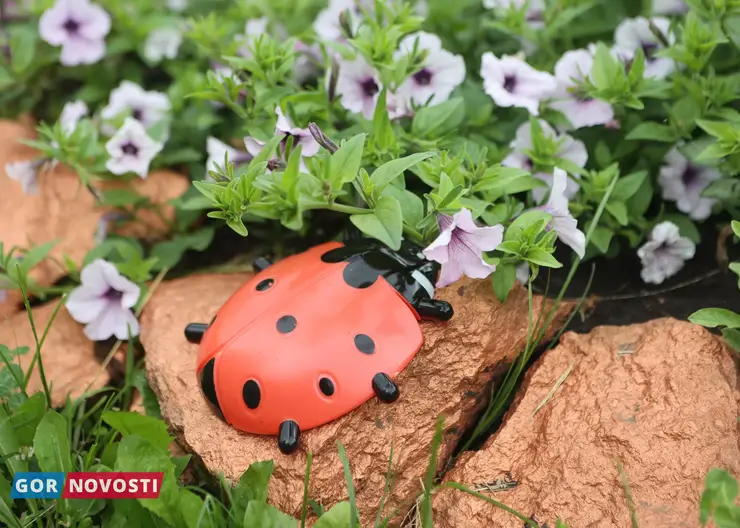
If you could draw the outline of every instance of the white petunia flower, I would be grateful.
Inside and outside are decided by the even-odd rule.
[[[585,49],[566,51],[556,64],[554,70],[557,83],[557,88],[553,96],[554,101],[549,104],[549,106],[563,113],[569,120],[575,129],[606,124],[614,118],[614,112],[612,107],[609,103],[589,97],[579,91],[576,81],[583,81],[590,76],[593,65],[593,56],[591,52]]]
[[[328,6],[319,13],[313,24],[313,29],[321,39],[328,41],[336,41],[343,38],[340,20],[341,13],[349,9],[350,14],[352,31],[356,32],[360,25],[362,13],[361,6],[367,9],[371,8],[374,3],[370,0],[329,0]]]
[[[547,203],[537,208],[552,215],[553,219],[550,225],[546,226],[548,230],[555,229],[558,237],[562,242],[571,247],[576,254],[582,259],[585,254],[585,246],[586,242],[585,235],[577,226],[577,221],[571,214],[569,210],[568,198],[566,198],[565,193],[569,179],[566,172],[559,168],[555,167],[553,173],[553,179],[552,188]]]
[[[658,224],[654,227],[647,242],[637,250],[637,255],[641,260],[643,268],[640,275],[645,283],[660,284],[665,280],[673,276],[684,267],[684,262],[694,257],[696,248],[695,244],[688,238],[680,236],[679,229],[675,224],[666,221]]]
[[[81,273],[81,285],[71,292],[66,302],[67,311],[79,323],[86,324],[84,332],[89,339],[95,341],[102,341],[114,336],[118,339],[125,340],[139,334],[139,324],[132,310],[139,298],[141,288],[120,274],[114,265],[102,259],[97,259],[84,267]]]
[[[89,110],[86,104],[82,101],[77,101],[66,103],[63,108],[59,119],[63,133],[68,136],[73,133],[79,121],[88,114]]]
[[[428,100],[433,105],[446,101],[455,88],[464,81],[466,70],[463,58],[443,49],[441,41],[438,36],[428,33],[420,32],[406,37],[400,42],[397,57],[409,56],[418,40],[418,51],[428,51],[427,56],[421,69],[416,72],[399,88],[398,92],[419,105],[425,104]]]
[[[268,33],[268,24],[269,20],[265,17],[260,17],[262,18],[251,19],[246,22],[244,33],[240,38],[242,45],[240,48],[239,52],[242,56],[249,57],[252,55],[250,48],[254,42],[258,40],[261,35]]]
[[[645,57],[645,66],[644,77],[649,78],[663,79],[676,70],[676,64],[672,59],[655,57],[655,53],[663,48],[661,42],[652,32],[649,20],[643,17],[637,17],[630,19],[625,19],[618,25],[615,31],[613,52],[623,60],[628,63],[632,61],[638,49],[642,49]],[[663,36],[665,40],[671,44],[675,43],[675,36],[669,32],[670,20],[663,17],[652,17],[652,24]]]
[[[538,115],[540,102],[548,98],[557,87],[557,84],[554,77],[548,73],[536,70],[521,59],[511,56],[496,57],[493,53],[488,52],[483,55],[482,60],[481,74],[485,91],[499,107],[520,107],[525,108],[533,115]]]
[[[39,33],[42,39],[53,46],[61,46],[60,62],[65,66],[75,66],[96,63],[104,57],[106,48],[105,39],[111,28],[111,20],[109,15],[102,7],[87,0],[56,0],[53,6],[45,10],[39,21]]]
[[[166,0],[167,7],[173,11],[180,12],[186,9],[188,5],[188,0]]]
[[[101,119],[110,120],[129,112],[131,117],[140,122],[146,129],[162,120],[167,115],[171,108],[171,103],[166,94],[154,91],[146,91],[140,86],[130,81],[125,80],[115,89],[111,92],[108,104],[101,112]],[[103,129],[104,133],[110,135],[116,130],[108,124]]]
[[[558,135],[547,122],[539,120],[539,124],[545,137],[553,139],[560,144],[555,157],[567,160],[580,167],[584,167],[588,159],[587,149],[582,141],[578,140],[567,134]],[[533,169],[533,163],[526,151],[533,149],[532,130],[529,122],[525,122],[518,128],[514,139],[509,145],[513,150],[502,162],[503,166],[519,168],[530,171]],[[580,185],[568,177],[564,197],[569,200],[579,191]],[[546,172],[537,172],[532,175],[547,183],[552,188],[553,175]],[[549,190],[542,188],[536,188],[531,191],[536,201],[541,201]]]
[[[179,29],[170,27],[156,29],[149,33],[145,42],[143,53],[145,58],[153,63],[157,63],[165,59],[174,59],[177,55],[183,39],[182,33]]]
[[[105,167],[113,174],[120,175],[132,172],[137,174],[140,178],[145,179],[148,175],[149,166],[154,157],[162,150],[163,144],[155,141],[149,137],[145,129],[139,121],[129,117],[125,121],[123,125],[107,143],[106,149],[110,157]]]
[[[212,181],[209,171],[216,171],[216,165],[223,166],[225,157],[228,156],[228,161],[236,166],[241,165],[250,161],[253,157],[249,153],[241,151],[213,137],[207,138],[207,151],[208,155],[206,171],[206,181]]]
[[[717,169],[693,164],[679,152],[677,148],[674,148],[665,155],[664,164],[660,170],[658,182],[662,189],[662,195],[663,199],[676,202],[677,209],[687,214],[694,220],[706,220],[710,215],[713,207],[717,200],[703,197],[700,195],[708,185],[722,176]]]
[[[38,172],[43,160],[30,160],[26,161],[13,162],[5,164],[4,168],[9,178],[16,181],[20,184],[24,194],[33,195],[37,194],[39,189],[38,184]]]
[[[341,98],[340,102],[344,108],[352,112],[361,114],[368,119],[372,119],[379,94],[382,89],[378,75],[374,68],[361,57],[359,56],[352,61],[338,60],[338,73],[336,87],[336,92]]]

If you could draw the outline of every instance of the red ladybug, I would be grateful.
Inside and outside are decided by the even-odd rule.
[[[220,309],[211,324],[190,323],[184,331],[189,342],[200,343],[196,369],[203,393],[225,421],[240,430],[255,434],[278,435],[279,449],[287,455],[298,448],[300,432],[322,425],[350,412],[375,395],[384,402],[394,402],[400,392],[393,380],[411,360],[423,342],[418,319],[450,320],[454,312],[450,304],[433,298],[440,265],[426,260],[418,247],[406,242],[399,251],[394,251],[376,241],[364,239],[348,243],[330,242],[284,259],[273,265],[263,258],[255,262],[255,274]]]

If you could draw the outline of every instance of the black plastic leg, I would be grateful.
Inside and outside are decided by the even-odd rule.
[[[191,343],[198,344],[200,343],[205,332],[209,327],[209,325],[204,323],[191,323],[186,326],[185,331],[185,336],[187,340]]]
[[[273,264],[267,259],[263,257],[260,257],[255,260],[253,264],[253,268],[256,273],[260,272],[266,269]]]
[[[391,403],[397,400],[400,394],[398,387],[388,375],[384,373],[378,373],[373,377],[372,384],[373,389],[377,397],[382,401],[386,403]]]
[[[295,421],[287,420],[282,422],[279,429],[278,442],[278,446],[281,452],[286,455],[291,454],[297,450],[299,444],[300,434],[300,430],[298,425]]]
[[[444,321],[450,320],[454,314],[454,311],[451,305],[445,301],[433,299],[422,299],[416,302],[415,307],[420,317],[427,319],[432,319]]]

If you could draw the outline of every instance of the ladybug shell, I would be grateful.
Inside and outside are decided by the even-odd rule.
[[[301,430],[307,430],[329,422],[351,411],[374,396],[371,379],[381,371],[394,378],[409,362],[421,346],[423,339],[416,312],[381,275],[368,288],[354,288],[345,282],[342,274],[348,262],[328,263],[321,261],[322,254],[343,244],[331,241],[282,260],[257,274],[240,288],[222,307],[201,341],[197,362],[199,374],[207,362],[215,357],[213,380],[218,403],[226,421],[239,430],[257,434],[276,435],[281,422],[294,420]]]

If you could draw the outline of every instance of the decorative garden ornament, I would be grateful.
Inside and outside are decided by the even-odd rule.
[[[420,319],[447,321],[453,316],[453,308],[445,301],[434,299],[434,286],[440,271],[439,264],[426,260],[420,248],[405,242],[399,251],[394,251],[374,240],[361,239],[346,243],[328,242],[274,264],[262,258],[255,262],[255,275],[224,304],[209,324],[191,323],[185,329],[186,340],[200,344],[196,368],[204,395],[223,419],[237,429],[254,434],[277,435],[280,450],[287,455],[297,450],[300,432],[325,424],[353,410],[375,395],[383,402],[393,402],[399,398],[399,389],[393,380],[407,365],[422,345],[423,337],[418,323]]]

